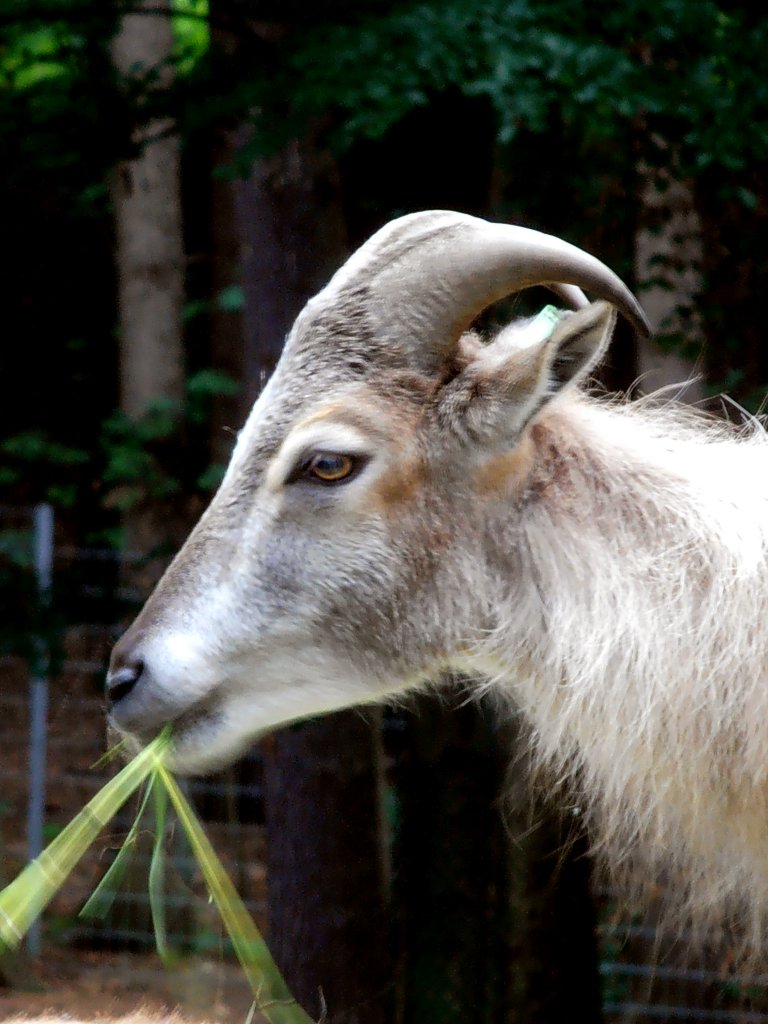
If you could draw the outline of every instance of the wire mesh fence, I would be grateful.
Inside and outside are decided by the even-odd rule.
[[[616,911],[605,916],[600,932],[602,955],[600,966],[603,995],[603,1009],[606,1020],[618,1022],[653,1020],[713,1022],[756,1023],[768,1021],[768,973],[762,964],[740,969],[728,945],[716,945],[702,950],[700,940],[680,933],[672,940],[662,931],[647,924],[619,920]]]
[[[95,767],[107,747],[102,700],[92,694],[92,680],[65,660],[60,674],[51,682],[45,767],[43,843],[47,843],[104,784],[117,768],[113,765]],[[151,821],[140,829],[128,875],[116,895],[113,906],[105,920],[81,919],[77,913],[121,847],[136,814],[138,800],[132,800],[78,866],[45,915],[42,941],[95,941],[101,946],[151,947],[154,941],[147,886],[152,834]],[[264,926],[264,832],[261,814],[260,760],[252,754],[221,776],[186,783],[187,791],[204,819],[207,830],[251,912]],[[42,753],[31,748],[30,702],[24,695],[23,666],[4,658],[2,665],[3,687],[0,696],[0,742],[3,752],[0,797],[3,872],[9,879],[36,850],[30,844],[30,763]],[[168,836],[171,872],[166,900],[171,945],[201,953],[221,946],[221,929],[208,904],[194,858],[177,835]]]
[[[4,537],[1,573],[18,567],[27,581],[21,585],[5,578],[3,592],[12,598],[3,614],[11,634],[23,620],[33,639],[14,650],[8,627],[0,663],[0,885],[6,882],[73,816],[115,770],[114,764],[98,764],[108,746],[102,690],[105,666],[123,616],[141,597],[120,572],[125,557],[110,549],[55,543],[39,513],[0,507],[0,535]],[[735,973],[727,951],[698,960],[681,944],[666,946],[654,927],[615,913],[610,892],[595,894],[599,920],[603,1017],[614,1024],[646,1020],[768,1024],[768,972]],[[151,949],[154,942],[146,880],[152,841],[150,826],[140,836],[129,874],[105,920],[83,920],[77,914],[121,846],[135,813],[135,805],[127,808],[82,863],[46,913],[36,944],[88,943],[103,948]],[[227,772],[184,783],[243,899],[262,928],[266,925],[266,860],[261,761],[255,749]],[[170,942],[180,951],[226,955],[226,943],[208,901],[194,859],[178,834],[168,836],[171,873],[166,899]],[[403,723],[396,715],[389,719],[390,756],[397,758],[403,742]],[[50,578],[54,582],[55,601],[48,601]],[[51,544],[47,555],[38,548],[41,543]]]
[[[0,658],[0,852],[6,881],[66,824],[117,769],[117,763],[100,763],[113,738],[107,736],[102,682],[110,650],[120,630],[118,614],[136,605],[141,595],[125,582],[121,570],[126,558],[113,549],[55,545],[45,511],[0,508],[0,526],[5,537],[5,572],[18,577],[3,580],[6,602],[17,600],[17,608],[7,607],[6,626],[26,614],[29,637],[5,634],[5,652]],[[78,867],[44,916],[43,933],[31,933],[30,947],[37,954],[46,941],[96,942],[102,946],[151,947],[154,941],[147,887],[152,827],[140,830],[129,873],[104,921],[79,918],[78,911],[115,856],[135,816],[137,803],[132,801]],[[260,760],[256,750],[225,772],[185,784],[249,909],[263,925],[265,916],[264,834]],[[222,946],[221,929],[209,907],[193,856],[178,835],[169,836],[171,874],[166,899],[170,941],[179,948],[202,952]],[[36,599],[44,607],[45,615],[29,612]],[[30,574],[38,595],[30,598]],[[54,581],[55,599],[50,601],[50,581]]]

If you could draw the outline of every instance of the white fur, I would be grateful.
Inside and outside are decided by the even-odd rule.
[[[757,423],[742,434],[674,407],[600,404],[572,397],[563,401],[562,428],[574,449],[589,452],[589,472],[600,479],[580,478],[577,457],[567,487],[576,503],[541,502],[520,524],[521,584],[512,581],[500,627],[480,645],[478,664],[492,680],[491,687],[511,698],[534,725],[539,755],[560,777],[573,776],[588,799],[601,844],[615,866],[640,853],[649,877],[667,874],[670,894],[683,912],[706,924],[730,911],[752,929],[746,941],[758,947],[765,941],[768,908],[768,439]]]

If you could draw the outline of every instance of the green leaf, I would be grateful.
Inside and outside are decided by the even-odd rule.
[[[79,917],[103,919],[109,911],[125,876],[130,860],[135,848],[141,822],[144,816],[150,795],[153,789],[154,776],[150,774],[145,791],[133,822],[114,860],[89,898],[80,911]]]
[[[238,312],[245,308],[245,294],[243,288],[239,285],[232,285],[219,292],[216,298],[216,304],[219,309],[226,312]]]
[[[171,0],[173,15],[172,22],[175,39],[174,55],[177,73],[183,76],[191,73],[210,48],[209,4],[207,0]]]
[[[198,371],[190,376],[187,383],[187,392],[190,397],[216,396],[220,395],[229,396],[237,395],[240,390],[239,384],[224,372],[210,368]]]
[[[209,841],[194,811],[174,778],[162,762],[158,762],[157,775],[164,785],[192,847],[210,893],[230,936],[236,954],[247,976],[258,1009],[271,1024],[312,1024],[311,1019],[297,1003],[287,987],[264,941]]]
[[[196,485],[200,490],[211,492],[217,490],[224,478],[226,471],[226,465],[216,463],[211,465],[197,478]]]
[[[165,867],[165,841],[168,800],[167,788],[157,785],[154,790],[155,830],[154,841],[149,873],[148,891],[157,951],[164,963],[169,963],[171,959],[167,936],[167,926],[164,895]]]
[[[35,860],[31,861],[18,877],[0,893],[0,943],[12,948],[18,945],[32,924],[55,894],[74,867],[107,823],[164,757],[169,745],[169,730],[165,730],[145,748],[91,799],[72,821]]]

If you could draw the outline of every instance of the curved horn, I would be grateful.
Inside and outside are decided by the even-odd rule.
[[[576,309],[587,302],[579,287],[614,304],[640,334],[647,335],[651,330],[640,305],[618,276],[595,257],[556,237],[519,226],[495,223],[451,211],[427,211],[399,217],[381,229],[356,251],[309,306],[314,312],[353,290],[364,290],[365,315],[379,338],[402,352],[408,363],[430,371],[440,366],[463,332],[482,311],[501,298],[534,285],[548,285]]]

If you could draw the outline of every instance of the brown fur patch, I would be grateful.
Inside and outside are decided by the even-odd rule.
[[[427,476],[423,462],[419,459],[413,458],[385,470],[378,481],[368,490],[364,503],[364,510],[390,515],[412,501],[413,497],[426,486]]]
[[[371,404],[372,390],[366,386],[357,394],[326,404],[305,418],[293,430],[300,430],[316,422],[329,421],[354,429],[380,443],[388,446],[402,437],[406,433],[410,434],[421,411],[419,407],[406,404],[385,404],[380,400],[376,400],[375,406]]]
[[[302,429],[316,422],[319,422],[331,418],[335,418],[343,422],[348,422],[349,417],[344,415],[348,410],[348,406],[343,401],[335,401],[322,407],[301,420],[295,429]]]
[[[530,433],[535,455],[532,472],[528,482],[529,495],[549,502],[551,508],[581,517],[582,513],[585,481],[589,481],[590,494],[609,496],[610,491],[599,466],[589,451],[574,441],[566,423],[557,414],[550,414],[533,424]]]
[[[535,446],[531,437],[526,433],[514,450],[493,456],[474,470],[474,485],[479,496],[493,498],[508,495],[511,491],[522,490],[528,481],[533,466],[535,454]]]
[[[377,446],[394,453],[401,453],[399,458],[382,472],[379,479],[369,487],[359,506],[361,511],[389,516],[403,509],[427,484],[426,468],[422,459],[412,454],[417,425],[424,413],[424,405],[434,386],[432,382],[413,373],[389,374],[382,380],[365,384],[358,392],[322,406],[301,421],[295,429],[301,429],[315,422],[329,421],[353,428],[369,438]]]

